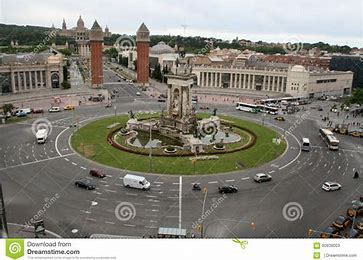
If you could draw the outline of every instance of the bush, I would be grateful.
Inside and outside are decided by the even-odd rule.
[[[63,81],[62,85],[63,89],[70,89],[71,88],[71,84],[67,81]]]

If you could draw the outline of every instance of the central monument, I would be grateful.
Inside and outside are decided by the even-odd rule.
[[[162,112],[160,120],[160,132],[163,134],[171,135],[175,137],[179,137],[180,133],[184,135],[193,133],[196,129],[197,123],[195,112],[192,106],[191,97],[191,87],[194,81],[192,75],[184,74],[179,75],[167,75],[168,82],[167,95],[167,103],[166,112],[164,111]]]

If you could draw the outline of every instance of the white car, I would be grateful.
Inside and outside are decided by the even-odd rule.
[[[51,113],[54,112],[60,112],[61,111],[60,107],[51,107],[51,109],[50,107],[48,111]]]
[[[141,96],[141,94],[139,91],[137,92],[136,93],[137,96]]]
[[[325,182],[324,184],[323,182],[322,189],[326,191],[328,191],[326,192],[338,190],[342,188],[341,184],[340,184],[336,182]]]
[[[255,181],[260,183],[263,182],[271,181],[272,180],[272,176],[268,174],[262,173],[257,173],[254,177],[254,179]]]

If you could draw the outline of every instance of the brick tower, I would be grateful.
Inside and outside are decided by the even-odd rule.
[[[144,23],[142,23],[138,30],[136,34],[137,50],[137,82],[139,85],[148,86],[149,84],[149,51],[150,37],[150,33],[148,29]]]
[[[89,38],[91,50],[91,69],[92,83],[92,87],[100,87],[103,83],[103,64],[102,57],[103,33],[102,29],[98,23],[99,22],[95,21],[91,29],[89,34]]]

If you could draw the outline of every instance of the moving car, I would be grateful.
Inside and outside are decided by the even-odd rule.
[[[77,187],[84,188],[88,190],[94,190],[96,188],[95,184],[94,184],[90,181],[87,179],[80,179],[82,180],[78,180],[75,182],[75,186]]]
[[[99,178],[105,178],[106,176],[106,174],[105,174],[101,171],[97,169],[91,169],[89,173],[91,176]]]
[[[137,189],[146,190],[150,189],[151,184],[147,181],[145,177],[128,174],[123,178],[124,187],[125,186],[128,188],[133,188]]]
[[[52,113],[56,112],[60,112],[61,111],[60,107],[52,107],[48,109],[48,112]]]
[[[330,227],[325,228],[321,234],[320,233],[320,238],[339,238],[340,236],[340,231],[334,227],[328,226]]]
[[[340,184],[336,182],[324,182],[322,186],[322,189],[328,192],[338,190],[342,188],[341,184]]]
[[[228,193],[234,193],[238,192],[238,189],[235,187],[231,185],[225,185],[227,186],[218,187],[218,189],[219,193],[223,194]]]
[[[285,118],[282,116],[278,116],[274,118],[276,119],[274,120],[281,121],[285,121]]]
[[[338,216],[336,220],[332,223],[333,226],[339,229],[343,229],[349,226],[352,222],[351,218],[347,216],[341,215],[339,216]]]
[[[111,108],[112,107],[112,103],[108,103],[105,107],[107,108]]]
[[[257,173],[254,177],[254,179],[255,181],[260,183],[263,182],[271,181],[272,180],[272,176],[268,174],[262,173]]]
[[[39,129],[36,133],[36,137],[38,145],[39,144],[43,144],[45,143],[47,139],[48,131],[47,129]]]
[[[75,108],[75,106],[71,105],[65,105],[64,108],[64,110],[74,110]]]
[[[141,96],[141,94],[138,90],[138,92],[136,92],[136,96]]]

